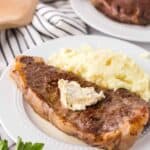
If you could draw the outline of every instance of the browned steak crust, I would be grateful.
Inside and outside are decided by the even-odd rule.
[[[145,25],[150,24],[150,0],[91,0],[95,7],[102,12],[111,18],[121,22],[127,23],[138,24]]]
[[[16,59],[16,62],[11,71],[12,78],[16,81],[17,85],[21,88],[25,98],[27,101],[38,114],[46,119],[52,123],[57,127],[66,133],[73,135],[81,139],[87,143],[91,145],[95,146],[109,150],[126,150],[132,145],[147,123],[149,118],[149,113],[147,103],[143,101],[140,97],[124,89],[120,89],[115,91],[103,89],[106,96],[104,100],[93,106],[88,107],[85,111],[74,111],[63,108],[60,102],[60,96],[58,87],[57,83],[59,79],[63,79],[72,81],[76,81],[81,84],[82,87],[87,87],[91,86],[95,87],[96,92],[101,90],[100,87],[90,82],[86,81],[80,77],[74,74],[69,72],[63,71],[52,66],[47,66],[41,58],[35,57],[21,56]]]

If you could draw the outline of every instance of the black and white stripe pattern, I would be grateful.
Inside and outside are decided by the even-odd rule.
[[[86,34],[87,33],[86,26],[77,16],[71,8],[70,3],[66,0],[44,0],[38,4],[31,24],[28,25],[20,28],[14,29],[5,30],[0,32],[0,70],[1,70],[10,63],[15,56],[25,51],[26,50],[44,42],[48,40],[65,36],[70,35],[82,34]]]

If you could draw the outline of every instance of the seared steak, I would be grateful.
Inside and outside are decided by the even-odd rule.
[[[18,86],[22,91],[25,99],[31,106],[39,115],[52,123],[58,128],[68,134],[76,137],[91,145],[108,150],[127,150],[133,144],[148,122],[149,116],[149,112],[148,108],[147,103],[142,100],[139,96],[124,89],[119,89],[115,91],[104,89],[103,90],[105,94],[105,99],[98,103],[92,106],[89,106],[86,110],[80,111],[74,111],[64,108],[63,107],[60,102],[60,94],[58,86],[58,80],[63,79],[71,81],[76,81],[83,87],[89,87],[93,86],[98,93],[102,89],[98,86],[93,83],[86,81],[82,78],[70,72],[67,72],[46,64],[44,62],[42,58],[25,56],[21,56],[16,58],[16,62],[11,71],[11,76],[16,82]]]
[[[111,18],[121,22],[136,24],[141,24],[143,25],[150,24],[150,0],[91,0],[95,7]]]

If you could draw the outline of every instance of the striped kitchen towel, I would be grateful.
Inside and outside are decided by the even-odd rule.
[[[1,70],[10,63],[15,56],[27,50],[28,49],[40,44],[48,40],[61,37],[63,36],[81,34],[85,34],[87,33],[86,26],[78,17],[74,12],[71,7],[69,1],[65,0],[43,0],[38,4],[33,18],[32,23],[26,26],[19,28],[0,31],[0,70]]]
[[[10,63],[15,56],[27,50],[48,40],[65,36],[70,35],[82,34],[86,34],[87,33],[86,26],[77,16],[71,8],[69,1],[65,0],[43,0],[38,4],[33,18],[32,23],[26,26],[14,29],[12,29],[0,31],[0,75],[2,71],[9,63]],[[15,143],[9,138],[3,129],[1,125],[0,126],[0,139],[7,139],[9,142],[10,149],[14,149],[14,147]]]

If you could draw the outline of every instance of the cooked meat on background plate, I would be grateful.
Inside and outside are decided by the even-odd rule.
[[[64,132],[68,134],[76,137],[93,146],[106,149],[107,150],[126,150],[130,148],[134,143],[144,129],[144,127],[148,124],[150,115],[148,103],[141,98],[136,94],[125,89],[121,89],[111,90],[103,88],[99,86],[94,83],[87,81],[83,78],[71,72],[65,71],[53,66],[47,65],[42,58],[36,57],[25,56],[17,57],[14,65],[11,71],[11,76],[21,90],[23,94],[24,98],[30,105],[34,110],[34,111],[57,127]],[[77,101],[73,99],[74,91],[78,85],[80,89],[82,94],[75,94]],[[95,98],[100,97],[100,100],[95,102],[95,99],[93,99],[94,103],[88,100],[93,97],[93,94]],[[80,107],[85,97],[86,103],[85,107],[82,108]],[[62,89],[65,90],[66,95],[62,95]],[[61,86],[60,81],[64,81],[65,85]],[[72,109],[79,107],[81,109],[77,110]],[[67,103],[70,98],[72,103]]]
[[[91,0],[92,4],[99,10],[109,17],[113,19],[124,23],[128,23],[140,25],[146,25],[150,24],[150,0]]]

